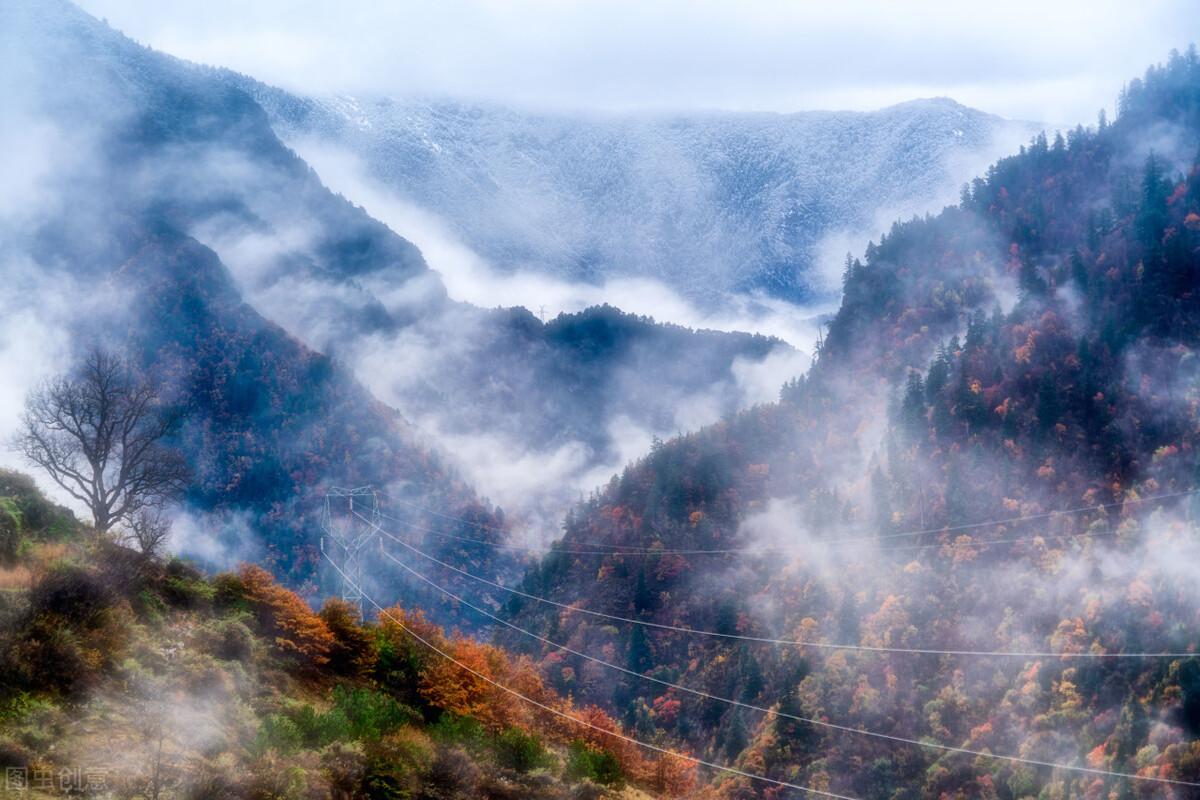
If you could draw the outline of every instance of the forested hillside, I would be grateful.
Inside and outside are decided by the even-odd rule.
[[[1192,567],[1198,548],[1191,515],[1197,472],[1196,293],[1200,278],[1200,63],[1193,48],[1125,87],[1117,120],[1036,140],[963,190],[962,202],[939,215],[901,223],[845,270],[845,297],[811,373],[787,384],[779,401],[663,444],[571,513],[561,545],[526,577],[523,590],[564,606],[490,590],[521,626],[630,670],[624,674],[505,630],[502,640],[537,651],[555,687],[607,705],[645,736],[666,735],[773,775],[859,797],[1186,797],[1191,789],[1156,780],[1200,781],[1196,673],[1197,598]],[[738,779],[723,784],[721,797],[770,795],[772,789]],[[573,606],[613,614],[617,622],[573,612]]]
[[[65,370],[72,355],[98,341],[135,352],[140,367],[159,376],[185,416],[177,443],[195,467],[186,510],[206,518],[183,546],[214,564],[230,564],[241,558],[268,559],[299,584],[316,579],[317,512],[326,486],[373,484],[442,514],[479,516],[502,528],[487,493],[456,467],[473,460],[435,438],[442,430],[471,437],[488,430],[524,447],[570,448],[573,473],[546,487],[548,513],[537,502],[509,510],[554,518],[579,489],[569,482],[619,458],[608,423],[622,414],[650,431],[678,431],[672,411],[680,397],[703,396],[715,417],[742,404],[731,369],[791,349],[776,340],[666,327],[606,308],[543,324],[526,312],[481,309],[449,301],[441,282],[412,244],[324,185],[310,167],[278,139],[262,107],[216,72],[142,47],[63,0],[14,0],[0,7],[0,30],[5,52],[5,108],[34,166],[15,189],[24,200],[0,218],[0,259],[13,284],[0,309],[13,316],[40,307],[41,335],[63,343],[50,372]],[[653,376],[637,396],[626,392],[634,370]],[[435,415],[440,428],[416,431],[411,423]],[[511,559],[487,567],[499,575]]]
[[[629,117],[604,125],[455,104],[361,107],[304,100],[225,70],[186,63],[139,45],[64,0],[0,0],[0,82],[6,181],[0,220],[3,445],[41,472],[0,471],[0,766],[33,797],[475,800],[634,798],[906,800],[1184,800],[1200,796],[1200,59],[1194,46],[1124,87],[1113,120],[1040,135],[962,187],[957,204],[901,222],[844,264],[841,300],[810,359],[773,337],[671,326],[606,305],[544,319],[523,308],[481,308],[455,301],[412,243],[327,187],[280,135],[341,136],[391,181],[449,212],[509,270],[556,271],[589,281],[631,272],[669,281],[718,306],[730,291],[806,297],[817,235],[893,202],[931,196],[951,155],[980,152],[1000,122],[943,100],[901,105],[873,115]],[[36,481],[65,492],[93,525],[44,496]],[[324,506],[355,486],[362,505]]]

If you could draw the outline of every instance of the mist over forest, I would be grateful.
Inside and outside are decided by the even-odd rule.
[[[1200,63],[1185,9],[1149,8],[1123,59],[1152,42],[1154,55],[1097,96],[1095,116],[1074,119],[1086,81],[1068,81],[1131,10],[1101,7],[1074,31],[1099,40],[1049,56],[1041,33],[1003,66],[976,31],[977,61],[956,74],[963,20],[934,2],[913,12],[945,26],[944,52],[905,53],[884,9],[862,1],[853,28],[896,65],[891,76],[842,63],[793,80],[843,98],[850,111],[766,101],[768,84],[742,83],[746,104],[709,105],[647,65],[663,102],[644,103],[645,85],[595,86],[563,67],[570,104],[537,78],[547,102],[519,102],[481,71],[476,92],[446,90],[497,43],[472,38],[494,9],[468,3],[452,29],[436,14],[412,16],[445,38],[440,70],[362,82],[380,28],[407,42],[394,13],[354,6],[334,25],[321,3],[224,22],[219,6],[139,7],[139,0],[0,0],[0,373],[0,766],[13,796],[125,798],[850,798],[854,800],[1200,797],[1200,359]],[[589,64],[625,75],[610,24],[657,35],[670,1],[654,17],[613,9],[507,9],[496,74],[523,74],[531,52],[562,66],[580,54],[516,47],[514,19],[572,42],[576,24],[595,26]],[[730,79],[784,63],[761,20],[793,32],[845,22],[763,1],[720,35]],[[346,60],[328,76],[305,73],[306,58],[328,47]],[[246,73],[252,49],[293,75]],[[1010,98],[991,109],[954,100],[956,87],[972,98]],[[599,102],[600,90],[628,93],[629,107]],[[358,24],[362,53],[344,38]]]

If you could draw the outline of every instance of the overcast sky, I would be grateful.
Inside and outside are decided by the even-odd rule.
[[[608,110],[709,108],[788,111],[818,108],[871,109],[912,98],[944,95],[1005,116],[1058,123],[1092,120],[1101,105],[1111,109],[1120,84],[1200,35],[1196,0],[1037,0],[930,2],[766,0],[583,0],[579,2],[540,0],[78,0],[81,6],[142,42],[193,60],[231,67],[271,83],[312,94],[333,92],[446,95],[534,107]]]

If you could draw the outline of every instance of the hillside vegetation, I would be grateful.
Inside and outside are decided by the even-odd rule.
[[[515,620],[554,641],[632,669],[633,678],[505,630],[501,640],[539,655],[556,688],[604,705],[645,735],[667,732],[707,753],[766,774],[859,797],[1187,797],[1189,789],[1110,773],[1196,782],[1200,775],[1197,636],[1195,499],[1200,402],[1195,372],[1200,303],[1200,63],[1193,48],[1125,88],[1117,121],[1035,140],[963,190],[962,202],[937,216],[902,222],[845,269],[845,297],[811,373],[786,385],[780,400],[663,444],[573,511],[560,546],[522,584],[527,593],[650,623],[717,632],[716,637],[606,621],[491,590]],[[638,674],[820,723],[802,723],[664,686]],[[721,785],[721,797],[771,796],[772,788],[733,778]],[[1080,660],[1086,653],[1174,653],[1178,656]],[[906,743],[825,727],[823,722],[918,741]],[[1016,762],[948,752],[948,746],[1013,756]],[[815,646],[781,646],[727,637],[771,637]],[[1020,759],[1084,766],[1100,774],[1022,763]],[[979,656],[888,651],[895,648],[984,652]]]
[[[23,475],[0,475],[1,509],[24,520],[5,535],[18,543],[2,572],[5,630],[0,640],[0,759],[43,795],[208,798],[566,798],[637,797],[640,787],[656,794],[683,794],[693,781],[689,762],[664,756],[652,758],[619,737],[620,725],[595,707],[578,707],[546,686],[529,660],[439,629],[419,612],[394,606],[365,624],[355,606],[338,599],[327,600],[317,612],[255,565],[208,577],[183,561],[151,559],[105,538],[97,540],[68,514],[45,501]],[[488,680],[514,688],[543,705],[544,711],[496,688]],[[475,672],[464,670],[417,640],[407,629]]]

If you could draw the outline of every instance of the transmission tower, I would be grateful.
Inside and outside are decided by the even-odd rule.
[[[326,493],[321,523],[321,527],[325,535],[321,541],[321,549],[341,568],[341,598],[357,606],[362,613],[362,574],[366,548],[377,537],[381,516],[377,494],[372,486],[350,489],[332,486]],[[330,540],[327,551],[326,537]]]

